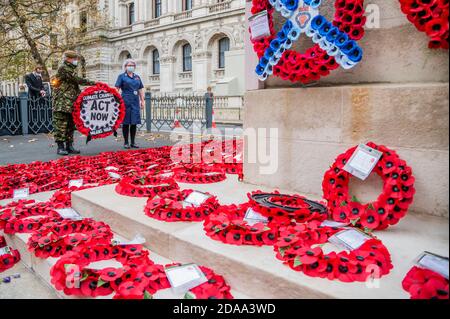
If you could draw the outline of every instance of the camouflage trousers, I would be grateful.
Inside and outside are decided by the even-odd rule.
[[[56,142],[67,142],[72,143],[74,138],[74,132],[76,128],[73,120],[72,113],[63,112],[55,111],[53,114],[53,126],[54,130],[53,132],[54,138]]]

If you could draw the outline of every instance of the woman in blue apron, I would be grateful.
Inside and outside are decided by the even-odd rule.
[[[144,106],[144,98],[145,90],[141,78],[135,73],[136,63],[134,60],[128,59],[123,63],[123,68],[125,72],[119,75],[115,85],[116,88],[121,90],[121,94],[126,106],[126,114],[122,126],[123,126],[124,148],[128,149],[130,148],[139,148],[135,142],[135,138],[138,124],[141,124],[141,110]],[[129,144],[129,135],[131,139],[131,144]]]

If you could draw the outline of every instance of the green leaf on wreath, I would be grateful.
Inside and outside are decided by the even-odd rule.
[[[302,263],[299,258],[298,256],[296,257],[295,257],[294,261],[294,265],[292,266],[297,267],[302,265]]]
[[[364,232],[370,235],[371,235],[373,230],[367,227],[364,227]]]
[[[144,293],[144,299],[153,299],[153,296],[146,290]]]
[[[289,249],[289,245],[288,247],[280,247],[279,250],[281,256],[284,257],[285,253],[286,250]]]
[[[375,209],[372,203],[368,204],[368,210],[375,210]]]
[[[264,227],[263,231],[270,231],[271,229],[272,228],[265,226],[267,227]]]
[[[354,226],[359,222],[360,218],[359,217],[353,220],[351,220],[351,224]]]
[[[196,295],[191,292],[187,292],[184,296],[184,299],[196,299]]]
[[[86,271],[84,274],[83,272],[83,276],[80,280],[81,282],[85,280],[89,277],[89,275]]]
[[[342,201],[340,205],[342,207],[343,207],[347,206],[347,202],[346,201]]]
[[[359,199],[354,195],[353,195],[351,200],[352,202],[361,203]]]
[[[141,177],[139,180],[139,182],[143,185],[145,185],[145,177]]]
[[[102,280],[102,279],[99,278],[97,285],[97,287],[100,287],[106,284],[107,282]]]

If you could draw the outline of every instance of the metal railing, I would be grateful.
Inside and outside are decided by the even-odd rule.
[[[212,13],[218,12],[230,9],[231,7],[231,2],[233,1],[221,1],[223,2],[218,2],[209,6],[209,12]]]
[[[22,118],[20,110],[20,104],[19,97],[9,97],[2,96],[0,99],[0,135],[13,135],[22,134]]]
[[[243,101],[243,96],[214,96],[212,99],[205,95],[178,95],[168,94],[164,95],[147,92],[145,97],[146,101],[146,106],[142,111],[142,123],[139,128],[149,131],[171,130],[179,126],[188,129],[197,124],[201,128],[211,128],[213,108],[222,109],[242,109]],[[51,97],[29,98],[27,92],[22,92],[17,96],[0,97],[0,136],[5,135],[20,135],[44,133],[52,132],[53,128],[52,123],[52,107]]]
[[[177,127],[183,127],[187,129],[191,128],[193,125],[197,125],[201,128],[210,128],[212,125],[212,100],[206,96],[194,95],[158,95],[147,92],[145,97],[146,99],[146,106],[142,113],[142,117],[144,121],[140,128],[145,127],[147,131],[158,130],[171,130]]]

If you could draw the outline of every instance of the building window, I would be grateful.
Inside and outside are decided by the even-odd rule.
[[[230,42],[228,38],[223,38],[219,40],[219,62],[218,64],[219,68],[225,68],[225,52],[228,51],[229,51]]]
[[[156,74],[160,74],[160,64],[159,53],[157,49],[154,49],[152,52],[152,66],[153,74],[158,75]]]
[[[131,25],[135,23],[135,6],[134,2],[133,2],[128,5],[128,24]]]
[[[126,59],[132,59],[132,55],[129,53],[126,54]]]
[[[162,12],[162,7],[161,0],[154,0],[154,18],[159,18],[161,16]]]
[[[183,0],[183,11],[187,11],[192,9],[192,0]]]
[[[192,71],[192,63],[191,48],[190,44],[186,44],[182,46],[183,64],[183,70],[184,72],[188,72]]]

